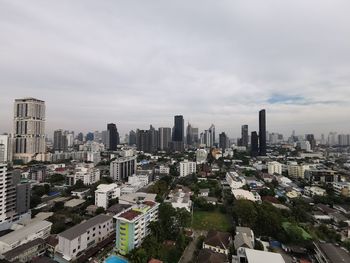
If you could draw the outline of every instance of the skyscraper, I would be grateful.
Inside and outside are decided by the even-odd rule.
[[[316,141],[314,137],[314,134],[306,134],[306,136],[305,136],[307,141],[309,142],[312,150],[314,150],[314,149],[316,145]]]
[[[170,146],[171,140],[171,128],[163,127],[161,127],[158,129],[159,133],[159,146],[160,150],[165,151],[163,150],[168,150]]]
[[[68,147],[67,148],[68,144],[67,138],[66,136],[62,129],[58,130],[55,130],[54,133],[54,137],[53,148],[54,152],[66,152]]]
[[[261,156],[265,156],[266,154],[266,113],[265,109],[259,111],[259,155]]]
[[[149,135],[147,130],[141,130],[137,129],[136,134],[136,143],[137,149],[138,151],[149,152]]]
[[[117,129],[116,124],[112,123],[108,123],[110,124],[107,124],[107,128],[109,140],[109,146],[108,150],[112,151],[116,151],[117,150],[117,146],[119,143],[119,134]]]
[[[26,163],[32,160],[35,154],[42,153],[46,152],[45,137],[45,102],[34,98],[26,98],[22,99],[16,99],[14,105],[14,160],[21,160]]]
[[[212,124],[209,129],[208,132],[209,130],[209,145],[207,146],[211,147],[214,146],[216,141],[215,141],[216,139],[215,128],[214,124]]]
[[[229,141],[228,136],[224,133],[226,132],[223,132],[219,134],[219,147],[224,151],[225,149],[229,147]]]
[[[159,142],[159,134],[158,130],[157,130],[151,125],[150,124],[149,135],[149,152],[153,153],[157,151],[158,150]]]
[[[241,130],[241,146],[243,146],[248,147],[248,143],[249,139],[248,134],[248,125],[242,125]]]
[[[188,123],[186,130],[186,143],[187,145],[191,145],[193,144],[193,140],[192,127],[190,123]]]
[[[253,131],[251,134],[251,156],[254,157],[258,155],[259,153],[259,140],[258,135],[256,131]]]
[[[182,115],[176,115],[175,117],[174,115],[174,120],[173,139],[173,150],[176,151],[183,151],[184,149],[184,120]]]
[[[136,145],[136,134],[134,130],[131,130],[129,133],[129,145]]]

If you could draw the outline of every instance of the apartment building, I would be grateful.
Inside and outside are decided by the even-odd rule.
[[[158,213],[159,203],[154,202],[150,201],[145,201],[141,203],[133,206],[127,210],[120,213],[114,216],[116,220],[116,249],[121,255],[125,255],[131,251],[131,250],[140,246],[144,238],[150,234],[149,224],[153,221],[158,221]]]
[[[114,199],[118,197],[119,198],[121,194],[121,189],[118,185],[118,184],[113,183],[111,184],[99,184],[95,192],[95,205],[99,207],[104,207],[102,208],[107,209],[109,205],[110,200]]]
[[[196,162],[192,162],[187,160],[183,160],[185,161],[180,162],[180,177],[183,177],[191,174],[196,173]]]
[[[124,157],[121,157],[111,162],[110,167],[110,176],[116,181],[125,181],[131,176],[136,173],[137,162],[136,161],[137,156],[128,156]]]

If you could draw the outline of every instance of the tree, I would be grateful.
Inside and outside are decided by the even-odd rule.
[[[246,200],[236,200],[234,203],[233,210],[233,214],[235,219],[238,224],[239,225],[246,226],[252,228],[253,228],[257,219],[257,211],[255,206],[253,202]]]
[[[96,210],[96,215],[98,215],[104,213],[105,213],[105,209],[102,207],[98,207]]]
[[[181,209],[177,209],[176,214],[176,219],[178,223],[181,227],[189,227],[191,224],[191,214],[184,208],[179,208]]]

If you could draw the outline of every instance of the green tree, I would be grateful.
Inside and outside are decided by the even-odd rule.
[[[96,215],[98,215],[104,213],[105,213],[105,209],[102,207],[98,207],[96,210]]]
[[[253,202],[246,200],[236,200],[234,203],[233,209],[233,213],[234,217],[235,218],[238,225],[246,226],[252,228],[254,226],[258,216],[256,208]]]

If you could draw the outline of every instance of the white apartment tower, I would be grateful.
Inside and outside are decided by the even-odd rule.
[[[109,205],[110,200],[120,197],[121,193],[121,190],[118,184],[113,183],[111,184],[99,184],[95,192],[95,205],[98,207],[102,207],[105,209],[107,209]]]
[[[26,98],[22,99],[16,99],[14,105],[14,160],[21,160],[26,163],[32,160],[35,154],[42,153],[46,152],[45,151],[45,102],[34,98]]]
[[[192,162],[187,160],[183,160],[185,161],[180,162],[180,177],[183,177],[189,175],[193,173],[196,173],[196,162]]]

